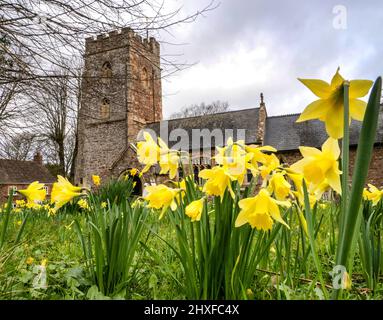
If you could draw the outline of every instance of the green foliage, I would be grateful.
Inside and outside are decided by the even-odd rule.
[[[127,298],[131,292],[127,288],[131,286],[136,277],[137,269],[136,253],[138,248],[140,239],[144,230],[144,225],[148,211],[145,207],[138,205],[132,206],[128,200],[122,201],[118,204],[117,198],[104,209],[99,205],[99,201],[93,196],[90,197],[90,210],[86,218],[85,226],[82,227],[79,220],[75,221],[74,225],[78,234],[86,261],[86,268],[88,273],[94,284],[103,295],[108,296],[122,295]],[[122,192],[116,193],[120,196]]]

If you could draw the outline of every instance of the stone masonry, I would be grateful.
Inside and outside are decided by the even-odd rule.
[[[112,176],[117,176],[134,165],[136,160],[130,144],[136,142],[137,133],[149,123],[162,120],[162,103],[161,84],[160,51],[159,43],[153,38],[143,39],[129,28],[125,28],[108,34],[86,39],[84,59],[85,63],[83,75],[81,105],[78,124],[78,154],[76,159],[75,184],[89,184],[93,173],[105,178]]]

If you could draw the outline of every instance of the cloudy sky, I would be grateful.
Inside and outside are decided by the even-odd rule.
[[[163,45],[162,50],[164,54],[174,53],[183,54],[178,60],[197,64],[163,81],[163,108],[165,117],[185,106],[196,103],[218,100],[228,101],[232,109],[243,109],[259,106],[259,92],[264,93],[268,115],[275,115],[301,112],[314,97],[296,78],[318,78],[329,81],[339,65],[342,75],[348,79],[375,79],[383,71],[383,2],[379,0],[324,0],[320,1],[308,0],[220,0],[220,6],[194,23],[177,27],[172,30],[172,37],[166,36],[162,39],[177,43],[186,43],[181,46]],[[175,0],[184,6],[184,12],[191,12],[202,8],[208,4],[211,0]]]

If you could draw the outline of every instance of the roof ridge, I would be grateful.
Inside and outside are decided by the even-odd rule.
[[[236,110],[229,110],[227,111],[214,113],[210,114],[194,116],[179,118],[169,119],[165,119],[160,121],[156,121],[147,123],[147,125],[161,122],[162,121],[174,121],[179,120],[196,118],[200,117],[217,115],[222,114],[238,112],[242,112],[248,110],[255,110],[260,108],[258,107],[251,107],[253,108],[248,108]]]
[[[301,114],[302,113],[290,113],[288,114],[276,115],[272,116],[268,116],[267,119],[270,118],[285,117],[293,116],[297,116]]]

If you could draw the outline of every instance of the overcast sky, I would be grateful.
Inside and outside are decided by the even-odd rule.
[[[174,28],[172,42],[188,44],[181,46],[162,46],[162,53],[184,53],[178,60],[198,63],[163,82],[163,108],[165,117],[183,107],[191,104],[216,100],[228,101],[232,109],[243,109],[259,106],[259,92],[264,93],[268,115],[275,115],[301,112],[314,97],[296,78],[318,78],[329,81],[339,65],[342,75],[348,79],[375,79],[383,71],[383,1],[379,0],[374,1],[350,0],[346,1],[316,0],[222,0],[219,7],[194,23]],[[204,7],[210,0],[176,0],[179,4],[183,4],[185,13]],[[343,5],[346,9],[346,22],[342,19],[344,11],[333,12],[336,5]]]

